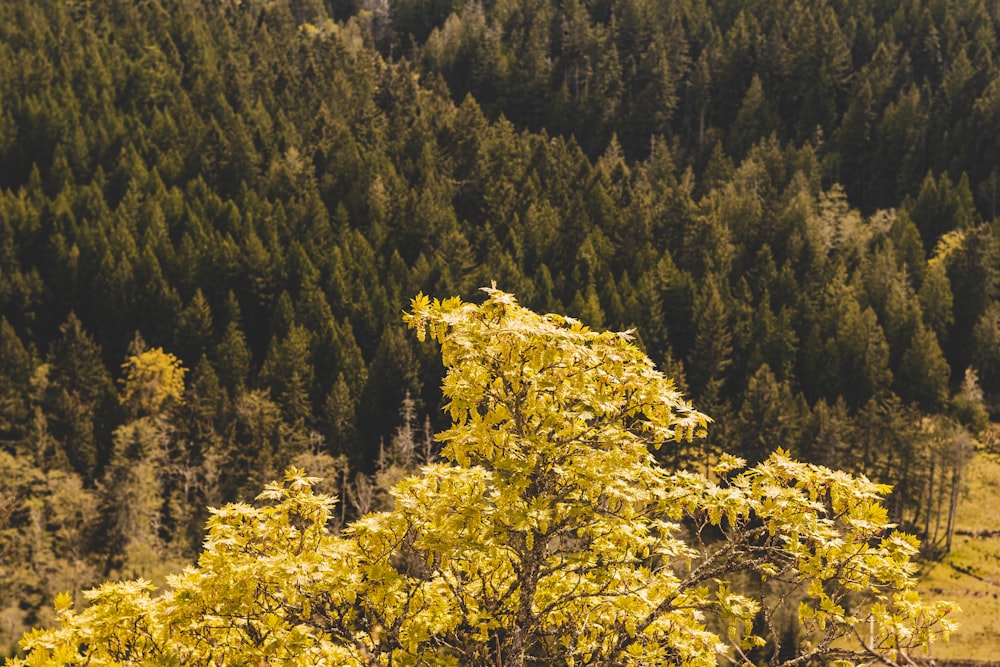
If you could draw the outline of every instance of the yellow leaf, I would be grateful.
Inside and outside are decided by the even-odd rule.
[[[73,600],[71,595],[65,592],[61,592],[54,598],[54,607],[56,612],[60,614],[71,610],[73,605]]]

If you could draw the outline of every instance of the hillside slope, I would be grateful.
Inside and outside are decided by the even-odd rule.
[[[432,432],[441,425],[440,361],[401,332],[400,313],[415,293],[473,298],[492,280],[535,310],[568,313],[599,329],[634,329],[642,348],[715,423],[707,445],[660,452],[666,464],[688,467],[726,450],[756,463],[781,446],[799,458],[865,474],[894,486],[892,519],[918,532],[949,512],[950,489],[976,431],[1000,395],[1000,224],[995,217],[1000,149],[993,132],[1000,110],[1000,14],[983,0],[765,2],[628,0],[389,1],[173,0],[80,2],[11,0],[0,3],[0,504],[0,651],[27,626],[43,622],[53,595],[113,576],[148,576],[198,553],[207,506],[249,497],[291,462],[307,462],[345,502],[342,520],[379,506],[393,466],[433,454]],[[187,368],[182,395],[155,410],[126,398],[122,367],[148,353]]]

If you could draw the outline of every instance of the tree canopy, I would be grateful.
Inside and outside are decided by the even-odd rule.
[[[448,665],[545,664],[714,666],[720,652],[741,661],[792,666],[820,658],[905,665],[909,655],[952,632],[949,602],[922,602],[914,590],[915,538],[895,531],[880,500],[889,488],[864,478],[793,460],[780,449],[752,468],[730,455],[719,456],[709,475],[663,468],[655,452],[703,435],[709,418],[693,409],[626,333],[594,332],[573,318],[530,312],[509,294],[490,288],[483,304],[415,297],[405,318],[420,338],[439,342],[446,372],[443,389],[452,426],[435,436],[443,443],[442,460],[395,484],[393,509],[367,514],[338,532],[330,528],[335,498],[314,493],[315,479],[294,468],[257,497],[264,505],[232,504],[212,511],[203,553],[156,597],[146,580],[105,584],[85,594],[88,604],[78,612],[68,594],[56,598],[57,629],[31,631],[21,643],[28,655],[9,665],[236,664]],[[789,604],[809,642],[795,655],[783,647],[779,612]]]

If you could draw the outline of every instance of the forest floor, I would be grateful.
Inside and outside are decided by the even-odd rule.
[[[932,647],[932,658],[948,660],[996,660],[1000,654],[1000,456],[979,452],[970,463],[966,489],[959,504],[951,553],[940,562],[929,564],[921,574],[920,592],[928,598],[948,599],[959,604],[962,610],[957,616],[960,628],[947,644],[937,644]]]

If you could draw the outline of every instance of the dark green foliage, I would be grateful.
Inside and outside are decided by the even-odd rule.
[[[5,626],[0,650],[12,655],[17,637],[12,631],[53,620],[50,603],[53,596],[62,590],[78,590],[93,583],[100,575],[92,551],[98,520],[98,499],[93,490],[84,488],[78,475],[61,470],[41,471],[29,457],[15,456],[0,450],[0,600]]]
[[[942,410],[948,398],[948,385],[950,370],[944,357],[934,331],[919,324],[909,346],[903,354],[896,382],[898,387],[897,392],[903,400],[913,401],[924,411],[933,413]]]
[[[7,448],[21,439],[29,421],[29,406],[30,384],[36,363],[6,318],[0,318],[0,442]]]
[[[800,395],[796,397],[787,381],[778,381],[768,365],[764,364],[751,377],[744,392],[742,404],[736,416],[735,432],[739,450],[751,461],[764,460],[780,441],[789,451],[798,452],[809,409]]]
[[[710,277],[695,301],[694,312],[695,338],[689,357],[688,377],[694,392],[715,397],[721,395],[726,370],[732,361],[732,339],[725,306],[717,282]]]
[[[99,346],[83,328],[82,324],[75,314],[71,313],[59,330],[60,335],[51,345],[47,359],[48,370],[43,410],[47,414],[50,431],[70,466],[88,481],[93,479],[98,470],[98,465],[107,461],[110,450],[109,438],[116,399],[110,376],[101,359]]]
[[[1000,303],[993,301],[987,307],[975,324],[972,334],[973,347],[972,352],[972,362],[977,371],[983,389],[991,394],[995,394],[1000,388]]]
[[[920,232],[927,249],[931,250],[940,236],[954,229],[967,229],[973,225],[975,213],[972,197],[967,176],[963,174],[958,184],[953,184],[946,171],[938,180],[929,172],[922,184],[918,195],[909,207],[909,214]]]
[[[928,267],[922,284],[918,293],[918,297],[925,324],[936,333],[939,341],[947,341],[951,326],[954,322],[953,303],[953,295],[944,264],[940,262],[935,262]]]

